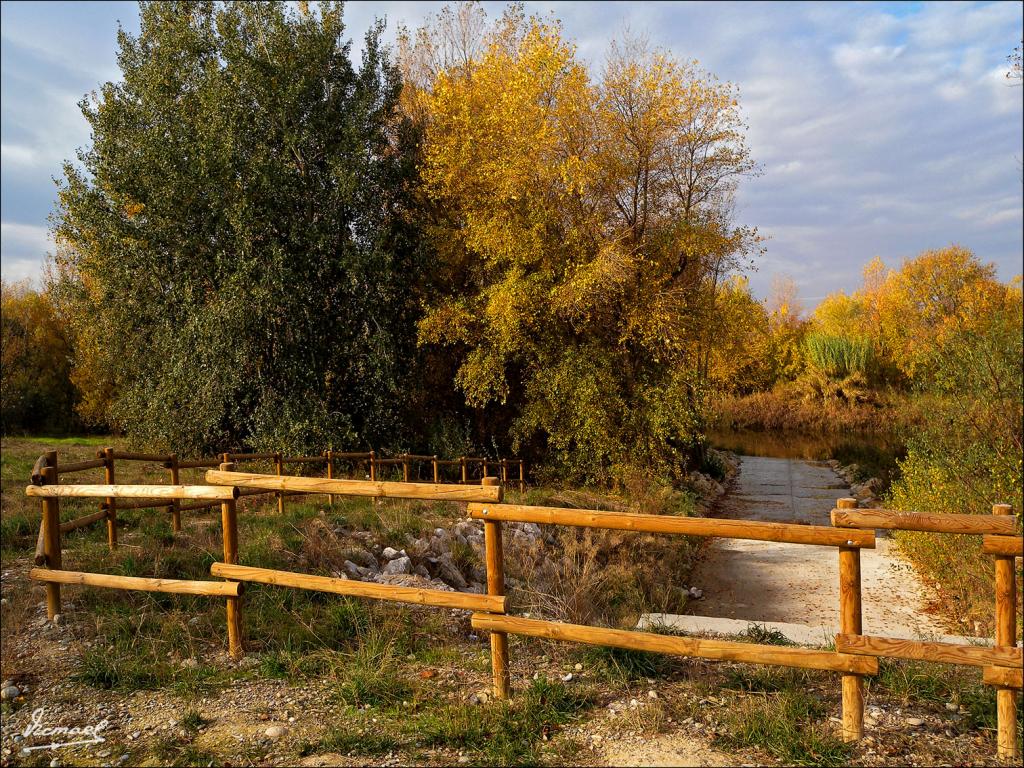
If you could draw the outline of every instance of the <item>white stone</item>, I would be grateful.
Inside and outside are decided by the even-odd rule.
[[[283,736],[287,731],[287,727],[276,725],[268,727],[265,731],[266,736],[271,739],[277,739]]]
[[[403,574],[409,574],[412,570],[412,566],[411,559],[405,555],[389,561],[384,567],[382,573],[390,575]]]

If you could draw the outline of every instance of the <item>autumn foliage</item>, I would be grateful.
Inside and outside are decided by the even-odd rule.
[[[681,62],[634,39],[612,45],[599,77],[589,73],[555,21],[526,17],[515,6],[490,27],[472,6],[464,6],[403,40],[403,71],[410,73],[406,100],[423,124],[422,191],[432,207],[427,230],[437,258],[437,275],[418,328],[420,344],[446,347],[455,366],[454,381],[471,407],[502,406],[511,414],[511,447],[518,451],[525,443],[540,447],[563,474],[580,480],[610,480],[631,464],[681,467],[701,433],[702,390],[712,352],[716,297],[727,274],[757,252],[757,233],[732,223],[730,206],[738,179],[754,171],[733,85],[719,83],[694,62]]]

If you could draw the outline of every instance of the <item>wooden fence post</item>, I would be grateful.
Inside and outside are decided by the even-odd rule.
[[[409,464],[408,453],[406,453],[402,455],[403,482],[410,483]]]
[[[508,482],[508,462],[507,458],[502,458],[500,462],[501,472],[501,482],[503,486],[507,486]]]
[[[172,502],[171,512],[172,516],[172,531],[176,533],[181,531],[181,525],[180,500],[176,499]],[[178,459],[176,454],[172,454],[170,458],[170,477],[171,485],[179,485],[179,466]]]
[[[436,454],[432,458],[433,480],[435,484],[439,484],[439,475],[438,458]]]
[[[489,595],[504,595],[504,589],[502,529],[500,521],[484,520],[487,587]],[[506,633],[492,631],[490,636],[493,682],[493,693],[496,699],[508,699],[510,692],[510,674],[508,664],[508,638]],[[496,477],[484,477],[481,481],[482,486],[492,486],[500,484]]]
[[[376,481],[376,457],[375,450],[371,449],[370,453],[369,464],[369,476],[371,481]]]
[[[488,462],[486,457],[482,457],[482,482],[484,478],[488,477]]]
[[[519,466],[519,489],[520,493],[525,493],[525,461],[520,459]]]
[[[839,547],[840,631],[844,634],[860,635],[862,631],[862,618],[860,549],[856,547]],[[860,675],[843,673],[842,678],[842,735],[845,742],[859,741],[863,736],[863,679]],[[855,498],[840,498],[837,502],[837,509],[854,509],[858,506]]]
[[[221,505],[223,536],[223,546],[224,562],[230,564],[238,564],[238,540],[236,500],[224,500]],[[226,614],[228,637],[228,646],[230,658],[239,659],[243,654],[241,624],[241,618],[240,597],[227,597]],[[220,471],[234,471],[235,464],[228,462],[220,464]]]
[[[277,452],[274,457],[276,473],[279,477],[283,475],[283,457],[281,453]],[[284,492],[280,491],[277,495],[278,503],[278,511],[281,516],[284,512]]]
[[[333,479],[333,451],[329,449],[323,453],[326,457],[326,475],[327,479]],[[329,506],[333,507],[335,498],[334,494],[328,494]]]
[[[41,524],[44,531],[44,554],[47,567],[54,570],[60,570],[62,566],[60,523],[59,498],[44,498],[42,502],[42,517]],[[46,589],[47,615],[51,621],[61,611],[60,584],[47,582]],[[58,474],[56,466],[56,452],[49,452],[48,457],[52,457],[53,463],[43,469],[44,485],[54,485],[58,483]]]
[[[106,498],[107,514],[108,545],[111,550],[116,549],[118,544],[116,498]],[[113,448],[107,447],[103,452],[105,475],[105,483],[108,485],[115,485],[115,471],[113,453]]]
[[[996,617],[995,642],[996,646],[1016,647],[1016,588],[1014,568],[1015,560],[1013,556],[995,555],[995,607]],[[1000,759],[1016,761],[1020,755],[1020,748],[1017,742],[1017,723],[1016,702],[1017,692],[1012,688],[998,686],[996,691],[997,701],[997,754]],[[1012,505],[996,504],[992,510],[994,515],[1013,515]]]
[[[461,470],[461,483],[466,484],[467,482],[467,472],[466,457],[461,455],[459,459]]]

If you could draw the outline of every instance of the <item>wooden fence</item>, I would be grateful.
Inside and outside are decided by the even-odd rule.
[[[36,486],[44,484],[44,472],[48,467],[56,471],[56,484],[62,475],[103,468],[105,485],[115,485],[116,461],[158,464],[169,473],[170,486],[179,485],[181,470],[214,468],[225,462],[273,461],[277,476],[283,476],[286,465],[325,464],[326,479],[335,479],[336,468],[347,463],[352,471],[365,470],[365,477],[372,481],[396,468],[400,470],[402,481],[407,483],[420,474],[423,467],[429,464],[432,482],[436,484],[451,482],[464,484],[479,483],[490,469],[499,470],[502,485],[517,484],[521,493],[526,488],[526,463],[520,459],[489,459],[485,457],[461,457],[451,460],[440,459],[435,455],[402,454],[395,458],[378,457],[375,451],[357,452],[325,451],[320,455],[287,457],[278,452],[250,453],[224,453],[216,458],[180,459],[174,454],[153,454],[126,452],[106,448],[96,453],[97,459],[59,464],[56,450],[45,453],[37,459],[31,474],[31,482]],[[155,497],[143,501],[119,502],[113,496],[104,498],[97,512],[63,524],[61,531],[65,532],[106,519],[109,545],[112,549],[117,547],[117,509],[166,508],[171,515],[173,532],[181,532],[181,512],[208,509],[218,505],[216,501],[201,500],[182,503],[183,499],[171,496]],[[302,495],[307,492],[277,491],[278,510],[283,513],[285,496]],[[43,534],[40,528],[35,558],[36,565],[43,565]],[[272,491],[252,489],[243,492],[242,496],[263,495]],[[453,481],[446,467],[458,467],[457,479]],[[329,493],[329,502],[333,505],[334,495]]]
[[[48,612],[51,618],[60,610],[60,584],[69,584],[221,596],[227,600],[228,651],[235,659],[243,655],[242,583],[252,582],[423,605],[472,610],[472,627],[489,632],[495,698],[510,696],[508,633],[683,656],[831,671],[842,676],[842,737],[851,742],[863,738],[864,676],[878,673],[878,657],[907,658],[983,667],[983,682],[997,688],[998,754],[1011,760],[1020,755],[1016,737],[1016,692],[1021,689],[1022,661],[1016,638],[1014,559],[1023,555],[1011,508],[997,504],[993,516],[932,515],[886,510],[857,510],[854,499],[839,499],[830,527],[737,520],[687,518],[502,504],[502,487],[497,477],[484,477],[478,486],[350,480],[237,472],[227,460],[206,473],[204,486],[58,486],[55,466],[42,467],[41,484],[27,487],[26,494],[43,499],[41,535],[44,568],[34,568],[29,576],[46,583]],[[840,630],[834,651],[683,637],[507,616],[501,524],[509,521],[835,547],[838,553]],[[371,583],[247,566],[239,563],[236,499],[249,493],[320,493],[381,498],[433,499],[468,502],[469,517],[484,523],[487,595]],[[859,550],[875,546],[875,528],[984,535],[983,551],[994,558],[996,591],[996,637],[993,649],[863,635]],[[62,571],[60,533],[71,523],[59,524],[60,497],[104,497],[112,510],[118,498],[143,498],[142,504],[193,499],[221,505],[224,560],[211,565],[211,574],[224,582],[145,579]]]

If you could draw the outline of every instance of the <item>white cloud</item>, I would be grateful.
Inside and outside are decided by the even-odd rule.
[[[0,223],[0,268],[4,280],[15,281],[30,279],[34,284],[39,285],[46,254],[54,249],[54,245],[47,227],[5,221]]]
[[[12,283],[26,281],[33,287],[37,288],[41,287],[41,263],[31,259],[4,259],[0,268],[3,281]]]

